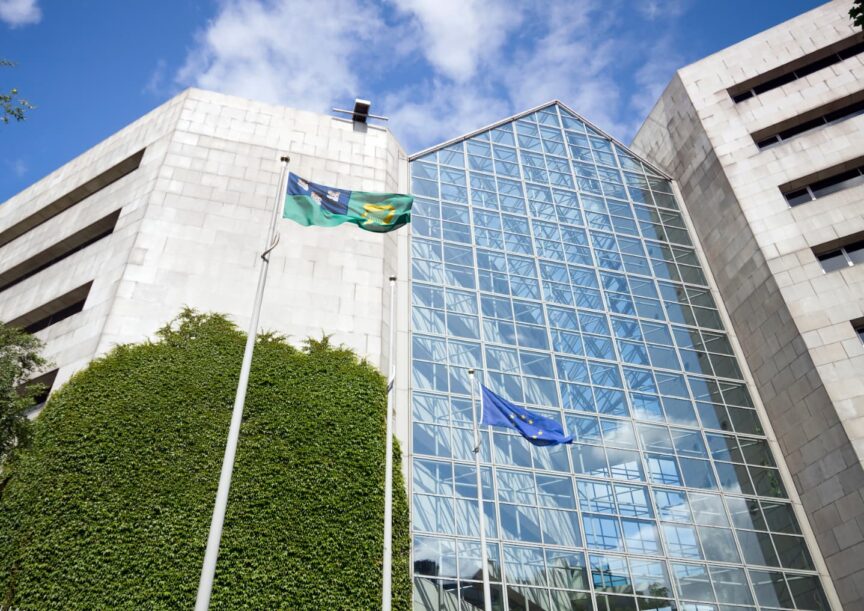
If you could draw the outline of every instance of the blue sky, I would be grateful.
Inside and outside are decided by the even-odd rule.
[[[373,113],[390,116],[390,127],[410,153],[556,97],[624,142],[628,142],[676,69],[821,4],[815,0],[459,0],[111,0],[0,0],[0,57],[16,61],[16,68],[0,68],[0,91],[15,87],[37,107],[24,122],[0,126],[0,203],[190,85],[327,113],[331,106],[349,107],[356,96],[373,100]]]

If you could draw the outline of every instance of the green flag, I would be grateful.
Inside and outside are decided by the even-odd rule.
[[[352,191],[333,188],[307,181],[290,172],[288,179],[288,184],[283,216],[305,226],[334,226],[347,222],[353,223],[365,230],[375,232],[389,232],[410,222],[410,213],[413,202],[413,196],[398,194]]]

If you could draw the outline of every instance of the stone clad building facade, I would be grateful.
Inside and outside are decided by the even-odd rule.
[[[281,154],[291,154],[291,171],[358,190],[407,191],[407,157],[389,131],[371,125],[362,130],[351,122],[190,88],[0,206],[0,320],[37,331],[46,344],[46,357],[56,365],[56,386],[95,357],[119,343],[143,341],[186,306],[229,314],[242,328],[247,324],[257,276],[256,268],[278,186]],[[273,255],[261,328],[274,329],[299,340],[326,332],[378,365],[384,362],[389,313],[387,276],[395,272],[400,239],[407,244],[404,233],[378,236],[344,227],[323,231],[280,220],[281,243]]]

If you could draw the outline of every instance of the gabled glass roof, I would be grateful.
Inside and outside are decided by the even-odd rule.
[[[669,175],[635,153],[619,141],[579,115],[560,101],[554,100],[549,102],[503,119],[492,124],[420,151],[409,156],[409,161],[421,160],[434,153],[469,139],[482,138],[484,133],[493,138],[498,127],[520,119],[536,122],[541,127],[547,124],[559,128],[558,117],[548,111],[557,105],[559,109],[564,129],[570,133],[587,134],[588,136],[601,138],[611,143],[615,148],[622,165],[627,169],[641,170],[648,174],[672,180]]]

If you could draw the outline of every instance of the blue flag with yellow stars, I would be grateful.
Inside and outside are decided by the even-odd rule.
[[[556,421],[547,417],[535,414],[506,400],[481,385],[482,424],[511,428],[516,430],[531,443],[538,446],[543,446],[573,443],[573,437],[565,434],[561,425]]]

